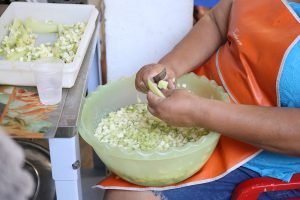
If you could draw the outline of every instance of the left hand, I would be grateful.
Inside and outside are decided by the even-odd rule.
[[[148,109],[150,113],[168,123],[169,124],[174,125],[180,127],[194,127],[199,125],[198,118],[200,113],[201,115],[201,110],[196,109],[196,105],[204,99],[192,93],[187,90],[177,89],[173,90],[168,90],[164,92],[166,98],[162,98],[157,96],[150,91],[149,91],[147,95],[148,103]]]

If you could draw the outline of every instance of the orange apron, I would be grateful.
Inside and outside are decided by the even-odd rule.
[[[206,64],[194,72],[200,75],[205,75],[210,79],[216,80],[218,84],[223,86],[228,93],[234,103],[249,104],[265,106],[275,106],[279,105],[278,81],[286,52],[300,33],[299,20],[288,5],[286,1],[274,0],[234,0],[232,6],[229,25],[228,29],[227,42],[210,58]],[[171,189],[213,181],[224,176],[233,170],[237,168],[258,154],[260,150],[252,146],[230,138],[222,136],[214,152],[203,168],[191,177],[179,183],[172,185],[160,187],[144,187],[132,184],[122,180],[112,175],[102,181],[96,186],[105,189],[144,190],[158,190]]]

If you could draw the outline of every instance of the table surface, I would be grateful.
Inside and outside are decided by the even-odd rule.
[[[68,138],[72,137],[77,134],[77,128],[79,117],[80,112],[84,98],[86,94],[87,84],[87,79],[89,68],[91,64],[98,37],[96,36],[98,25],[96,20],[96,28],[94,32],[92,37],[84,59],[75,83],[73,87],[68,89],[63,89],[62,99],[61,102],[50,111],[45,113],[45,118],[48,124],[51,124],[51,127],[46,129],[47,131],[43,134],[22,134],[18,131],[21,134],[12,134],[13,137],[30,138],[49,138],[53,137],[58,138]],[[35,87],[12,87],[14,88],[21,89],[26,92],[36,92]],[[8,5],[0,5],[0,14],[2,14]],[[47,110],[51,107],[43,107],[43,109]],[[1,123],[1,117],[0,118]],[[1,111],[0,115],[1,116]]]

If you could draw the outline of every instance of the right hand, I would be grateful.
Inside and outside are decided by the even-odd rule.
[[[137,90],[142,92],[145,93],[149,90],[148,87],[147,83],[148,79],[151,79],[158,74],[165,68],[167,73],[165,79],[163,80],[168,81],[168,88],[173,89],[175,88],[175,81],[176,75],[174,71],[166,65],[164,64],[150,64],[144,66],[137,72],[135,80],[135,86]]]
[[[203,120],[205,112],[205,109],[209,109],[207,105],[209,100],[198,96],[190,91],[183,89],[176,89],[170,90],[164,92],[165,98],[157,96],[150,91],[149,91],[147,95],[148,105],[148,109],[151,114],[159,118],[169,124],[178,127],[198,127],[196,126],[204,127]]]

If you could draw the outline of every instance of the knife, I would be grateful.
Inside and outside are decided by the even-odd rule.
[[[155,76],[154,75],[153,80],[157,85],[159,81],[163,80],[166,76],[166,68],[163,68],[163,70]]]

